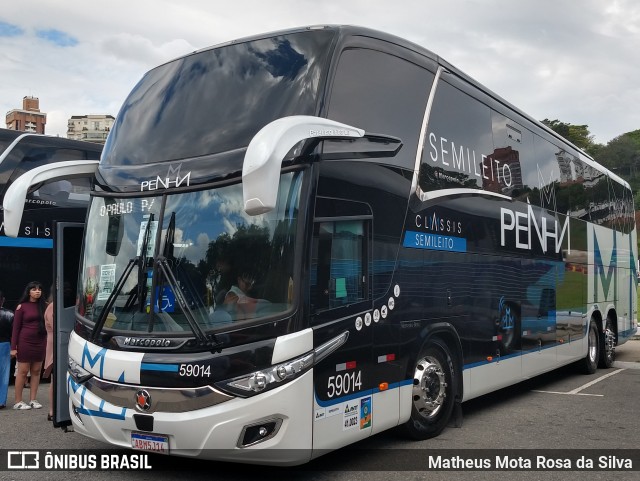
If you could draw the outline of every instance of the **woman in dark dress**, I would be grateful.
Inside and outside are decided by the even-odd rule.
[[[44,313],[46,306],[42,293],[42,285],[36,281],[28,283],[20,301],[15,311],[11,347],[11,356],[17,356],[18,369],[15,384],[15,398],[16,402],[13,408],[17,410],[38,409],[43,406],[36,399],[42,365],[45,357],[47,336],[44,319]],[[27,376],[31,371],[31,380],[30,401],[27,405],[23,400],[23,391]]]

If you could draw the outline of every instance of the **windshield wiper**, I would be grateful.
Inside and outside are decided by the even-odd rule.
[[[214,350],[223,344],[213,334],[207,335],[201,328],[189,306],[187,301],[179,286],[177,281],[171,270],[167,260],[164,256],[159,256],[156,260],[155,265],[159,267],[165,280],[167,280],[179,303],[184,313],[188,323],[197,340],[198,344],[212,348]]]
[[[130,259],[127,265],[115,285],[112,291],[106,301],[91,334],[91,341],[96,341],[105,323],[109,313],[115,302],[117,296],[120,292],[134,267],[137,265],[139,269],[138,274],[138,281],[137,292],[133,291],[130,296],[125,305],[125,309],[131,305],[136,294],[142,305],[143,302],[141,297],[143,293],[141,290],[141,273],[146,269],[147,261],[146,252],[148,245],[151,222],[153,221],[153,213],[151,213],[147,224],[145,230],[140,254],[135,258]],[[143,287],[146,287],[146,281]]]
[[[154,219],[154,215],[152,212],[149,216],[143,237],[143,240],[140,253],[138,257],[139,261],[138,266],[138,276],[137,295],[139,303],[139,312],[144,313],[144,306],[147,295],[147,272],[148,263],[147,250],[149,243],[149,239],[151,230],[151,226]]]
[[[174,294],[178,301],[188,323],[199,344],[215,348],[221,345],[214,334],[208,336],[201,328],[188,303],[171,269],[169,261],[176,261],[173,252],[173,248],[175,237],[175,229],[176,213],[172,212],[166,231],[162,255],[158,256],[155,261],[155,266],[159,268],[158,277],[154,275],[152,285],[152,292],[158,294],[152,297],[153,301],[160,311],[159,301],[162,302],[164,287],[166,281]],[[152,332],[155,320],[153,314],[149,320],[148,332]]]

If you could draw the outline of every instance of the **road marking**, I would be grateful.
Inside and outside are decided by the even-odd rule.
[[[580,392],[592,386],[601,381],[619,373],[626,369],[618,369],[618,370],[611,372],[600,377],[573,390],[568,392],[561,392],[538,390],[533,390],[533,392],[546,393],[552,394],[571,395],[591,396],[596,397],[602,397],[605,395],[597,394],[582,393]]]

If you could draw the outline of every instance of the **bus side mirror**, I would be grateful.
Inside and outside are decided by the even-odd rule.
[[[324,118],[309,116],[290,116],[275,120],[263,127],[252,139],[245,154],[242,174],[244,211],[250,215],[257,215],[271,211],[276,205],[280,174],[282,162],[287,153],[300,141],[308,139],[347,138],[359,138],[364,136],[364,130]]]
[[[43,182],[74,177],[83,177],[95,174],[98,167],[99,161],[95,160],[81,160],[79,161],[66,161],[49,164],[29,170],[16,179],[9,187],[6,191],[3,201],[5,235],[9,237],[17,237],[22,219],[26,197],[30,188]]]

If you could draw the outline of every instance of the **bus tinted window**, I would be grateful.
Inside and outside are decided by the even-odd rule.
[[[251,41],[199,52],[163,65],[147,73],[126,100],[106,144],[103,161],[105,165],[127,165],[195,157],[246,147],[255,133],[266,124],[278,118],[291,115],[310,115],[314,113],[322,69],[330,49],[329,45],[333,32],[316,32]]]
[[[368,297],[366,286],[366,266],[367,262],[366,251],[366,222],[361,220],[351,221],[337,221],[321,222],[317,224],[313,248],[311,290],[316,293],[314,300],[315,309],[333,308],[347,305],[364,300]]]
[[[523,167],[523,177],[525,184],[532,190],[529,200],[531,204],[546,208],[555,211],[557,210],[556,193],[557,187],[561,180],[559,163],[564,153],[564,150],[549,142],[535,135],[534,140],[535,162],[527,163]]]
[[[403,147],[393,162],[408,168],[414,168],[419,131],[427,100],[427,96],[434,78],[432,73],[401,58],[377,51],[365,49],[347,49],[341,55],[332,91],[328,117],[332,119],[364,129],[367,133],[382,133],[402,138]],[[402,88],[390,88],[399,77],[403,80]],[[327,142],[325,149],[330,147]]]
[[[492,165],[492,169],[486,168],[482,180],[483,189],[517,198],[526,201],[530,191],[523,181],[523,164],[532,163],[533,159],[533,137],[531,132],[512,120],[499,113],[492,111],[492,123],[494,151],[485,165]]]
[[[491,115],[490,108],[454,87],[447,82],[441,80],[437,87],[426,136],[419,176],[419,186],[424,191],[452,188],[479,188],[486,179],[491,178],[499,180],[503,170],[502,164],[497,165],[489,159],[494,149],[492,137]]]
[[[0,156],[7,148],[19,135],[23,134],[23,132],[15,131],[7,129],[0,129]]]
[[[91,185],[89,178],[70,178],[46,183],[34,191],[29,194],[26,200],[28,207],[35,205],[43,205],[61,207],[87,207],[89,199]]]
[[[589,211],[590,215],[590,221],[596,224],[605,224],[609,213],[610,202],[609,193],[609,180],[607,175],[594,169],[591,169],[591,177],[590,181],[587,185],[588,189],[588,196],[590,203]]]

